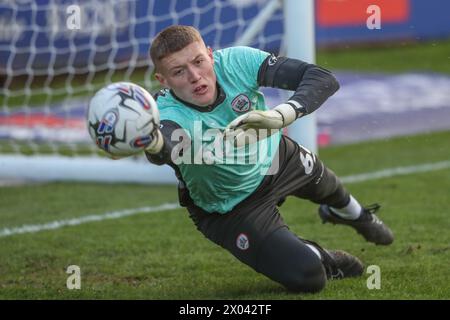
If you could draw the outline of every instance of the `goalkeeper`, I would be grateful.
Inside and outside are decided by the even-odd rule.
[[[171,26],[159,33],[151,44],[150,54],[155,67],[155,76],[164,88],[156,97],[162,125],[153,134],[153,141],[145,151],[149,161],[158,165],[167,164],[174,169],[179,181],[178,187],[180,204],[186,207],[197,228],[204,236],[228,251],[245,264],[295,292],[317,292],[324,288],[327,279],[360,276],[364,268],[359,259],[343,251],[324,249],[316,243],[301,238],[289,230],[277,209],[288,195],[319,203],[319,215],[323,221],[351,226],[368,241],[386,246],[393,241],[393,234],[374,213],[380,206],[363,207],[344,187],[332,171],[325,167],[318,157],[283,134],[281,130],[297,119],[313,112],[321,106],[326,99],[338,90],[339,85],[330,72],[320,67],[299,60],[276,56],[250,47],[234,47],[213,51],[207,47],[198,31],[190,26]],[[195,145],[207,146],[232,141],[233,151],[247,159],[251,152],[248,144],[242,144],[238,138],[248,133],[255,135],[259,156],[258,161],[240,163],[220,161],[220,154],[211,152],[201,163],[195,161]],[[257,89],[262,86],[296,91],[286,102],[270,110],[266,107],[263,95]],[[202,135],[208,129],[220,133],[213,137]],[[265,129],[272,129],[268,135],[260,135]]]

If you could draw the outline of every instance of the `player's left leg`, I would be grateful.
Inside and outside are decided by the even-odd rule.
[[[326,271],[318,255],[288,230],[279,214],[273,201],[266,201],[260,198],[258,203],[258,197],[256,193],[250,197],[255,201],[245,200],[236,208],[226,214],[208,213],[194,205],[188,206],[188,211],[198,230],[207,238],[225,249],[240,261],[290,290],[298,292],[316,292],[322,290],[326,283]]]
[[[346,277],[354,277],[362,275],[364,269],[363,265],[359,259],[343,251],[335,250],[326,250],[313,242],[301,239],[291,232],[284,223],[272,198],[259,197],[255,192],[251,197],[245,200],[236,208],[226,214],[212,213],[207,213],[194,205],[188,206],[190,215],[197,227],[207,238],[225,249],[245,264],[274,281],[279,283],[291,291],[298,292],[317,292],[323,289],[328,279],[340,279]]]
[[[286,154],[279,156],[289,159],[287,164],[284,165],[284,170],[277,178],[277,188],[282,196],[293,195],[320,204],[319,210],[319,214],[323,221],[351,226],[368,241],[373,243],[386,245],[392,243],[393,239],[392,232],[375,214],[379,207],[378,205],[366,207],[362,207],[354,197],[350,195],[336,175],[322,163],[317,156],[286,137],[284,141],[285,147],[281,150]]]
[[[342,250],[326,250],[314,242],[299,238],[286,227],[282,227],[269,234],[262,244],[258,252],[256,269],[270,278],[283,284],[292,291],[315,292],[320,290],[325,284],[326,280],[347,278],[361,276],[364,270],[362,262],[356,257]]]
[[[368,241],[381,245],[390,245],[393,241],[393,233],[374,213],[381,207],[377,204],[363,208],[346,190],[342,184],[332,171],[324,167],[322,178],[319,183],[311,183],[301,188],[293,194],[298,197],[304,198],[319,204],[319,215],[324,223],[327,222],[351,226]]]

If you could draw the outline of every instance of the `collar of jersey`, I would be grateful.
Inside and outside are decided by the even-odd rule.
[[[174,92],[170,89],[170,92],[174,98],[190,108],[192,108],[200,112],[208,112],[212,111],[225,100],[226,96],[225,92],[219,84],[220,83],[216,82],[216,86],[219,93],[217,98],[213,104],[206,106],[200,106],[187,102],[176,96]]]

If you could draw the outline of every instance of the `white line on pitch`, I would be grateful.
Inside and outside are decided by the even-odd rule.
[[[75,218],[49,222],[49,223],[30,225],[24,225],[20,227],[6,228],[0,230],[0,237],[4,237],[17,234],[40,232],[46,230],[58,229],[65,226],[69,226],[78,225],[90,222],[121,218],[141,213],[145,213],[158,212],[176,209],[180,207],[178,204],[170,203],[158,206],[150,207],[144,207],[104,213],[105,214],[83,216],[79,218]]]
[[[4,237],[18,234],[40,232],[40,231],[58,229],[65,226],[69,226],[78,225],[95,221],[99,221],[111,219],[116,219],[142,213],[146,213],[166,211],[181,208],[177,203],[169,203],[158,206],[150,207],[145,207],[109,212],[98,215],[91,215],[75,218],[50,222],[42,224],[28,225],[24,225],[20,227],[4,228],[0,230],[0,237]],[[450,167],[450,161],[441,161],[443,162],[430,163],[412,166],[391,168],[383,170],[367,173],[341,177],[341,181],[348,184],[391,177],[400,175],[404,175],[445,169]]]
[[[378,171],[342,177],[341,180],[344,183],[354,183],[385,178],[401,175],[405,175],[417,173],[433,171],[445,169],[450,167],[450,161],[441,161],[443,162],[429,163],[411,166],[400,167],[390,168]]]

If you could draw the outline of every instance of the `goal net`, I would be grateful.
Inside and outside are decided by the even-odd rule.
[[[152,93],[156,92],[159,88],[153,77],[153,67],[149,59],[148,52],[151,39],[165,27],[175,24],[193,25],[199,29],[208,46],[217,49],[237,44],[246,45],[278,53],[283,46],[283,10],[281,1],[275,0],[110,0],[75,1],[53,0],[0,1],[0,178],[53,179],[121,180],[113,176],[121,171],[126,176],[125,180],[146,179],[140,170],[161,170],[143,163],[142,157],[114,162],[101,156],[89,138],[84,119],[88,101],[95,91],[112,82],[121,81],[130,81],[145,87]],[[164,182],[165,171],[154,171],[151,179]],[[134,161],[135,174],[129,171],[129,162]]]

